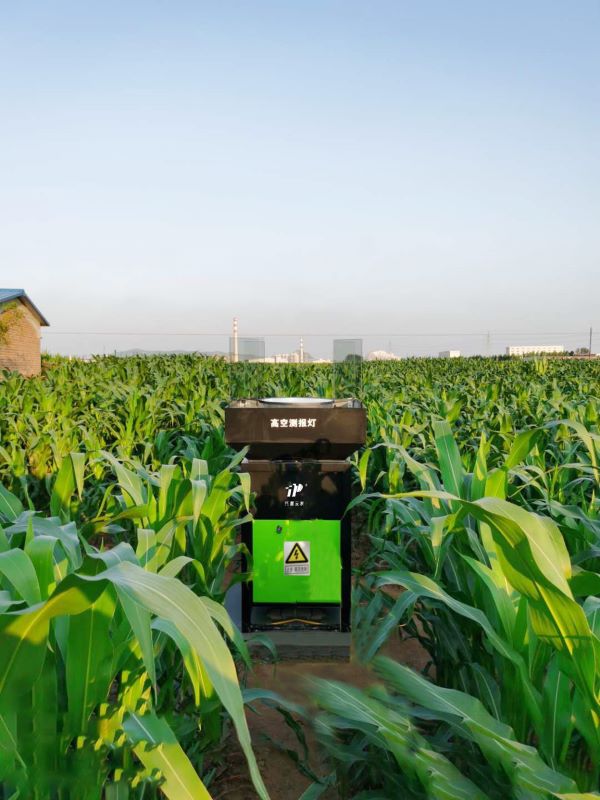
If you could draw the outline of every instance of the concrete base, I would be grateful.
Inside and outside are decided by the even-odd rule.
[[[241,584],[237,583],[230,588],[225,597],[224,605],[232,620],[237,627],[241,629],[242,621],[242,613],[241,609],[242,597]]]
[[[307,630],[274,630],[243,634],[246,641],[254,636],[268,637],[276,647],[278,658],[282,660],[314,661],[323,660],[348,661],[350,657],[351,634],[337,631]],[[236,584],[228,592],[225,599],[225,606],[235,624],[241,628],[241,584]],[[268,649],[261,645],[256,645],[251,649],[255,655],[270,661],[272,656]]]
[[[348,661],[350,657],[351,634],[334,631],[294,630],[296,631],[278,631],[260,632],[260,636],[268,636],[275,646],[279,659],[304,661],[329,660]],[[254,653],[269,660],[273,657],[264,646],[256,646],[252,648]],[[251,640],[255,633],[242,634],[246,640]]]

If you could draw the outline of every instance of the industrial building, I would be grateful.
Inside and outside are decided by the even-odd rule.
[[[505,353],[509,356],[523,356],[530,355],[553,354],[557,354],[564,353],[564,345],[542,345],[536,346],[531,345],[527,346],[508,346]]]
[[[394,360],[398,359],[398,356],[391,352],[383,350],[376,350],[370,352],[367,356],[367,361],[388,360]]]

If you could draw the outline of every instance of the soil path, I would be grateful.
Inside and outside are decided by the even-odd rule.
[[[295,736],[278,712],[260,703],[255,703],[258,714],[247,713],[254,747],[262,775],[270,794],[271,800],[297,800],[312,781],[300,772],[290,757],[272,743],[276,742],[281,747],[299,751],[300,747]],[[310,710],[310,678],[315,677],[343,681],[363,689],[376,680],[368,668],[353,661],[296,661],[282,661],[275,665],[258,663],[249,677],[249,686],[272,690],[285,698]],[[257,796],[249,780],[245,763],[234,740],[225,755],[225,769],[211,790],[214,800],[254,800]],[[396,660],[417,670],[423,669],[429,657],[415,639],[403,641],[397,640],[389,643],[383,652]],[[314,738],[310,731],[306,730],[310,767],[317,776],[324,777],[329,772],[318,752]],[[334,800],[338,793],[332,789],[322,796],[322,800]]]
[[[272,800],[297,800],[313,781],[301,772],[283,748],[300,752],[301,747],[296,737],[279,712],[259,702],[253,704],[258,713],[247,712],[253,746],[262,776]],[[369,668],[352,659],[347,662],[338,660],[326,661],[282,660],[275,665],[254,660],[254,668],[248,679],[248,687],[271,690],[286,699],[303,707],[310,713],[312,709],[310,679],[314,677],[345,682],[359,688],[364,688],[377,681]],[[213,800],[254,800],[258,797],[250,780],[245,760],[234,734],[228,740],[217,770],[217,777],[210,789]],[[423,670],[429,659],[428,654],[415,638],[403,640],[393,635],[380,652],[418,671]],[[367,526],[359,520],[357,513],[353,525],[352,567],[359,568],[369,556],[371,545],[367,537],[359,534]],[[309,726],[303,726],[309,751],[308,764],[314,774],[322,779],[331,772],[324,760]],[[321,800],[337,800],[339,794],[333,787],[321,796]],[[403,591],[398,587],[389,586],[382,589],[395,597]]]

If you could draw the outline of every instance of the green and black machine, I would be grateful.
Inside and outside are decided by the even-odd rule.
[[[352,494],[350,455],[366,442],[366,414],[362,403],[355,397],[335,399],[312,397],[267,397],[234,399],[225,410],[225,438],[234,449],[249,448],[241,469],[249,474],[254,497],[253,520],[242,525],[242,539],[252,556],[252,580],[242,586],[241,621],[243,633],[267,631],[277,643],[306,650],[322,644],[327,649],[349,647],[351,582],[351,516],[345,513]]]

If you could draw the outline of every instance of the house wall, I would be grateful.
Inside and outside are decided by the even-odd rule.
[[[7,344],[0,344],[0,369],[7,369],[18,371],[27,376],[38,374],[41,369],[40,340],[41,331],[38,319],[23,303],[19,302],[18,307],[21,313],[21,318],[10,329]]]

